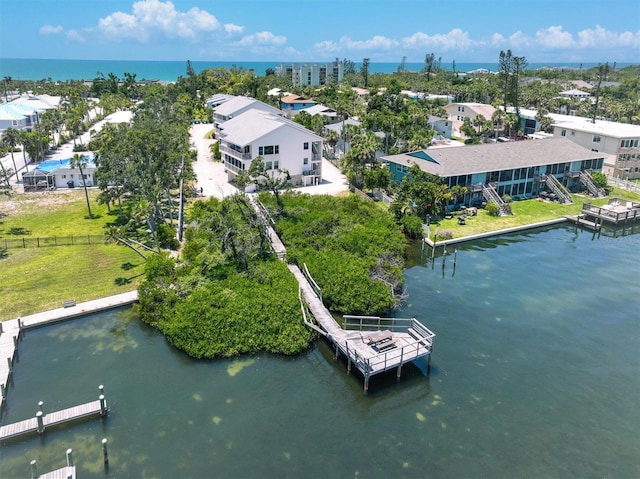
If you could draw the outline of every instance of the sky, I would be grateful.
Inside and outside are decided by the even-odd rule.
[[[130,60],[316,62],[347,59],[359,62],[368,57],[371,62],[400,62],[404,56],[408,63],[423,63],[426,55],[432,53],[444,63],[497,62],[501,50],[511,49],[514,55],[525,56],[529,63],[597,63],[601,62],[640,63],[640,0],[456,0],[246,0],[0,0],[0,58]]]

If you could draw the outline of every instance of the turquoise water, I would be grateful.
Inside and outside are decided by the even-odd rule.
[[[34,415],[40,399],[50,411],[96,398],[98,385],[103,383],[111,411],[108,419],[82,422],[0,448],[0,478],[29,477],[29,460],[37,459],[40,472],[65,465],[64,450],[73,448],[80,478],[110,477],[157,478],[219,477],[224,478],[387,478],[640,477],[640,346],[640,268],[638,227],[597,235],[570,227],[556,227],[458,245],[454,258],[452,246],[443,268],[439,250],[434,260],[416,244],[411,253],[405,279],[411,298],[398,316],[419,318],[437,333],[430,377],[424,377],[416,367],[405,367],[399,384],[394,375],[373,378],[368,396],[362,393],[362,377],[347,374],[344,361],[335,362],[324,341],[295,359],[262,355],[215,361],[194,361],[169,347],[160,334],[140,323],[128,308],[28,332],[22,342],[3,424]],[[109,470],[104,472],[100,439],[109,438]]]
[[[105,76],[112,73],[121,78],[127,73],[135,73],[138,80],[146,79],[151,80],[174,81],[180,76],[186,76],[186,60],[182,61],[129,61],[95,60],[33,59],[24,59],[2,58],[0,62],[0,77],[10,76],[14,79],[25,80],[37,80],[49,78],[54,81],[79,80],[90,80],[95,78],[101,73]],[[241,61],[217,62],[193,61],[192,66],[196,72],[211,68],[230,68],[235,66],[246,70],[253,69],[257,75],[263,76],[268,68],[274,68],[286,62],[245,62]],[[457,63],[456,71],[463,72],[482,68],[494,71],[498,69],[497,63]],[[399,63],[380,63],[372,62],[369,66],[370,73],[392,73],[397,71]],[[570,63],[556,64],[532,63],[529,68],[541,68],[547,66],[579,68],[588,68],[599,65],[596,63]],[[425,63],[406,63],[405,68],[410,71],[421,71]],[[442,63],[442,69],[453,69],[453,63]],[[356,61],[356,67],[359,72],[362,64]],[[617,67],[627,66],[629,64],[619,63]],[[304,63],[328,63],[324,62],[301,62]]]

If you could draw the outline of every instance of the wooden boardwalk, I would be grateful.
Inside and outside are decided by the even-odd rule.
[[[3,441],[27,434],[38,433],[43,433],[47,428],[85,418],[97,416],[103,416],[107,414],[107,405],[103,395],[101,395],[100,399],[61,410],[49,413],[45,415],[40,412],[35,417],[2,426],[0,426],[0,441]]]
[[[65,466],[65,467],[52,471],[42,474],[37,476],[37,479],[76,479],[76,466]]]
[[[313,279],[308,277],[295,265],[288,264],[288,268],[298,281],[301,293],[310,312],[313,315],[328,341],[334,346],[336,358],[342,353],[347,359],[347,368],[349,372],[354,365],[364,376],[364,390],[368,391],[369,381],[372,376],[394,369],[400,379],[402,365],[426,357],[430,360],[435,335],[415,319],[369,317],[365,316],[344,316],[343,328],[338,324],[324,304]]]

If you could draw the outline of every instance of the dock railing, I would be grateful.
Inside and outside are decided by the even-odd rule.
[[[382,372],[397,367],[399,358],[401,364],[425,355],[424,350],[429,354],[431,353],[433,341],[435,334],[415,318],[389,318],[369,316],[362,316],[344,315],[343,320],[343,329],[350,331],[379,331],[386,330],[397,333],[410,333],[415,340],[401,347],[386,351],[382,351],[375,355],[367,358],[359,358],[355,353],[355,361],[365,373],[373,371]],[[348,341],[347,344],[347,355],[349,355]]]

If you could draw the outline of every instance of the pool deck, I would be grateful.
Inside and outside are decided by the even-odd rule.
[[[0,413],[4,404],[10,379],[14,359],[21,331],[35,328],[71,319],[97,312],[135,303],[138,298],[137,290],[81,303],[61,301],[61,305],[67,303],[67,307],[63,307],[1,322],[0,339]]]

